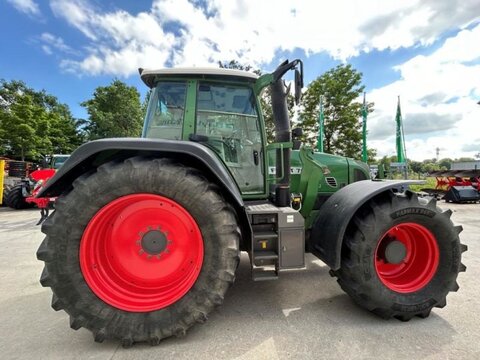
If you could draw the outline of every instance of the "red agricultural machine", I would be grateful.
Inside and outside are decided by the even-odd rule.
[[[36,198],[36,195],[45,184],[55,173],[68,158],[70,155],[54,155],[45,158],[42,164],[42,169],[33,170],[33,165],[25,162],[15,161],[7,162],[7,172],[9,175],[10,184],[5,186],[3,200],[5,205],[13,209],[23,209],[30,208],[36,205],[42,211],[42,217],[39,223],[45,219],[48,213],[48,206],[54,202],[54,198]]]
[[[480,201],[480,170],[474,169],[469,170],[450,170],[434,171],[428,175],[436,178],[436,185],[435,189],[422,189],[422,191],[439,199],[443,199],[447,202],[466,203]]]
[[[56,197],[55,210],[41,226],[46,236],[36,253],[45,266],[40,279],[41,285],[52,288],[52,309],[67,311],[72,329],[87,328],[96,340],[118,339],[126,348],[136,342],[147,342],[153,345],[170,336],[183,336],[192,325],[204,322],[215,307],[221,304],[228,289],[233,284],[242,251],[248,253],[253,281],[277,280],[285,270],[305,268],[305,252],[312,253],[326,263],[342,288],[360,306],[384,318],[397,318],[405,322],[414,317],[428,317],[432,309],[445,307],[447,294],[458,290],[457,275],[466,269],[460,260],[467,247],[460,243],[461,226],[454,226],[450,218],[452,212],[439,210],[434,199],[419,198],[408,187],[413,181],[371,181],[367,164],[349,158],[316,152],[300,143],[298,130],[291,131],[283,76],[290,70],[294,70],[295,98],[298,103],[303,85],[302,61],[283,62],[274,72],[260,76],[239,70],[194,68],[186,69],[140,70],[141,78],[151,91],[142,138],[103,139],[87,143],[78,148],[36,197]],[[275,142],[267,144],[260,99],[262,91],[269,86],[275,125]]]

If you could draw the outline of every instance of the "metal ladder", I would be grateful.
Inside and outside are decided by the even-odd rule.
[[[254,281],[259,281],[274,280],[278,278],[279,264],[279,247],[278,218],[279,208],[270,203],[263,203],[259,204],[250,205],[246,206],[253,232],[252,240],[249,254],[252,267],[252,277]]]

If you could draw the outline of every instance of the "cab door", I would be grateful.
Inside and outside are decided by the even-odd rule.
[[[263,138],[256,103],[256,99],[252,88],[248,86],[208,81],[199,81],[197,89],[196,118],[196,133],[206,139],[205,144],[214,150],[224,162],[232,174],[243,195],[263,194],[265,191],[263,151]]]

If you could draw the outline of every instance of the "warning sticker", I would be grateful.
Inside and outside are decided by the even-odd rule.
[[[291,174],[296,175],[301,174],[302,168],[303,167],[291,167],[290,172]],[[268,171],[269,175],[275,175],[276,173],[276,169],[274,166],[270,166],[269,168],[268,166]]]

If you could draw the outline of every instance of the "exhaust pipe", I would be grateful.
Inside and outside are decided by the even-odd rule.
[[[295,60],[291,62],[287,60],[278,66],[273,73],[273,82],[270,86],[272,102],[272,108],[275,126],[275,142],[280,143],[290,143],[292,139],[287,103],[287,95],[286,88],[282,79],[283,76],[287,71],[295,69],[295,100],[298,105],[300,97],[300,92],[303,85],[303,63],[299,60]],[[284,207],[290,206],[290,164],[291,148],[276,149],[276,174],[282,174],[275,187],[275,206]],[[300,63],[300,73],[295,67]]]
[[[287,96],[286,89],[282,79],[280,78],[271,85],[272,107],[275,125],[275,142],[279,143],[292,142],[291,133],[289,115],[288,117]],[[276,149],[276,175],[282,174],[275,187],[275,205],[281,207],[285,207],[290,205],[290,159],[291,151],[290,147],[285,149]]]

